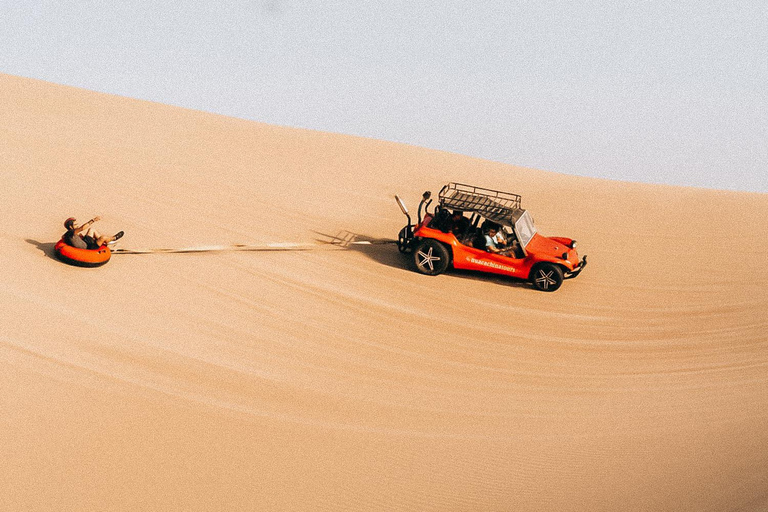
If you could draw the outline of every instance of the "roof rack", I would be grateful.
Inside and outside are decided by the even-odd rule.
[[[475,212],[486,218],[503,225],[513,226],[515,222],[524,212],[521,207],[521,199],[520,195],[456,183],[449,183],[442,188],[439,194],[440,207],[467,212]]]

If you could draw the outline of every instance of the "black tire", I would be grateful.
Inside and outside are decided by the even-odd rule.
[[[448,249],[442,244],[434,240],[427,239],[416,246],[413,252],[413,261],[417,271],[426,275],[437,275],[447,270],[450,262],[450,254]]]
[[[562,284],[564,277],[562,268],[557,265],[549,263],[542,263],[534,267],[529,278],[534,287],[540,291],[551,292],[556,291]]]
[[[406,226],[402,228],[398,235],[398,248],[399,252],[403,253],[407,253],[411,251],[412,247],[413,238],[413,234],[411,226]]]

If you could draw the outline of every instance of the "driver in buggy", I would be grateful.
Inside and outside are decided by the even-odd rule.
[[[485,247],[486,251],[505,256],[516,258],[519,246],[518,240],[513,240],[511,243],[507,241],[503,231],[499,229],[499,226],[495,224],[489,224],[486,228],[485,239],[486,243]]]

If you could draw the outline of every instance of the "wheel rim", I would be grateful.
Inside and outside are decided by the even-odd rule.
[[[557,280],[555,277],[555,269],[551,268],[547,268],[545,269],[539,269],[535,281],[538,287],[543,290],[547,290],[557,285]]]
[[[433,273],[435,269],[435,262],[439,262],[441,259],[440,257],[434,255],[434,247],[429,247],[426,251],[422,249],[417,252],[418,260],[418,266],[422,269],[428,270]]]

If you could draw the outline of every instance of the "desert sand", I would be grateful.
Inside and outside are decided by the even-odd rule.
[[[768,510],[768,195],[628,183],[561,175],[400,144],[262,124],[0,74],[0,266],[0,510],[167,510],[678,511]],[[398,193],[414,211],[423,190],[437,191],[449,180],[519,193],[543,234],[576,238],[590,266],[555,293],[539,293],[523,282],[464,272],[428,277],[413,272],[393,244],[328,245],[332,239],[393,240],[406,221],[393,199]],[[120,248],[297,244],[306,250],[114,255],[106,266],[88,270],[62,264],[52,253],[68,216],[84,221],[98,214],[103,232],[125,231]]]

